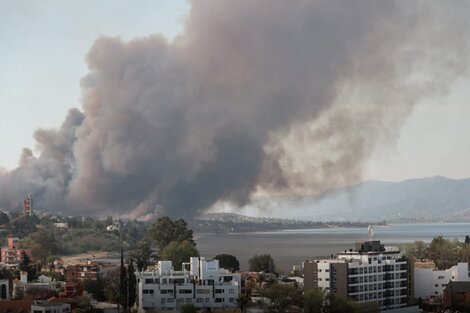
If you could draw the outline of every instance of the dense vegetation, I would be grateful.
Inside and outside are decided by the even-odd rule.
[[[444,236],[438,236],[433,239],[431,243],[427,244],[421,241],[416,241],[412,244],[405,245],[405,254],[409,257],[411,257],[417,260],[429,260],[433,261],[438,269],[447,269],[455,265],[459,262],[470,262],[470,239],[468,235],[463,243],[456,240],[449,240],[442,237]]]
[[[22,246],[27,249],[31,249],[35,258],[45,264],[51,256],[77,254],[92,251],[119,251],[122,247],[127,250],[138,248],[138,244],[144,236],[145,232],[145,226],[143,222],[135,221],[123,221],[119,220],[115,221],[110,217],[101,220],[90,217],[57,217],[45,216],[39,219],[37,216],[22,216],[12,213],[7,215],[0,211],[0,228],[1,240],[0,244],[5,245],[8,234],[21,238]],[[68,227],[57,227],[54,223],[66,223]],[[107,231],[106,226],[114,225],[114,230]]]

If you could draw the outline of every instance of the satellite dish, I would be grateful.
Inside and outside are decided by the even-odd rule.
[[[374,234],[374,227],[371,225],[369,225],[368,228],[368,233],[369,239],[373,239],[372,238]]]

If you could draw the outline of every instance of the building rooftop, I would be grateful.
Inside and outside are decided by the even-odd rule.
[[[33,301],[22,301],[4,300],[0,300],[0,313],[30,313],[31,309],[31,305],[33,304]]]

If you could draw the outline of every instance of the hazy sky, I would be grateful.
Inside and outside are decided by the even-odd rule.
[[[6,0],[0,2],[0,129],[0,167],[11,169],[17,166],[22,147],[34,148],[33,132],[38,128],[46,128],[57,127],[61,124],[68,109],[72,107],[80,107],[81,92],[79,80],[88,72],[84,58],[94,41],[100,36],[118,36],[126,40],[160,32],[170,39],[179,32],[188,9],[188,5],[185,1],[173,0],[142,0],[136,6],[134,1],[95,0],[66,1],[54,0],[38,1]]]
[[[162,33],[169,38],[174,37],[181,29],[188,6],[186,2],[181,0],[139,1],[139,5],[135,5],[135,1],[90,0],[72,1],[33,1],[5,0],[0,2],[0,148],[0,167],[11,169],[17,166],[22,147],[34,147],[33,133],[35,129],[59,127],[68,109],[72,107],[80,107],[80,80],[87,72],[84,56],[98,36],[118,36],[126,40],[155,33]],[[398,180],[415,177],[440,175],[457,178],[470,177],[470,94],[469,81],[462,79],[453,85],[448,94],[438,99],[428,99],[415,107],[412,115],[408,117],[395,144],[383,147],[373,153],[365,178],[372,179]]]

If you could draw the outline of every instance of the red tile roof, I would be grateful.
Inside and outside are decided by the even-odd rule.
[[[31,309],[31,305],[35,302],[31,301],[16,301],[4,300],[0,300],[0,313],[30,313]]]

